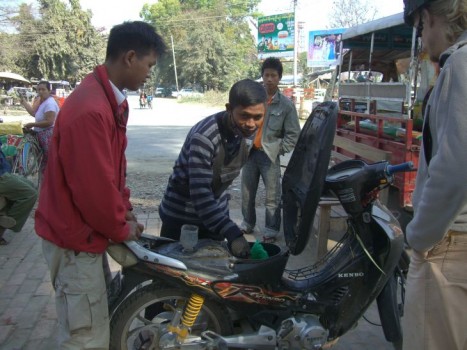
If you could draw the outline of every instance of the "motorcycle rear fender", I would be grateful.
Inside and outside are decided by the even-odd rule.
[[[141,271],[135,269],[135,266],[130,266],[132,267],[123,268],[122,271],[117,273],[112,280],[111,284],[107,288],[109,312],[110,316],[114,312],[119,304],[127,297],[135,291],[137,286],[142,286],[148,284],[152,282],[151,276],[147,274],[141,273]]]

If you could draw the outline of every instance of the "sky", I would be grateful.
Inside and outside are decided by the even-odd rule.
[[[95,26],[104,27],[108,30],[114,25],[121,23],[126,20],[139,20],[139,12],[145,3],[151,3],[157,1],[149,0],[80,0],[82,9],[89,9],[93,12],[93,17],[92,21]],[[308,30],[327,29],[326,23],[332,2],[331,0],[297,0],[297,14],[298,20],[306,22]],[[265,15],[271,15],[290,12],[293,12],[293,0],[262,0],[259,9]],[[388,16],[403,11],[403,0],[373,0],[374,5],[378,8],[378,14],[377,18]]]
[[[90,9],[93,14],[92,23],[97,27],[103,27],[108,31],[115,25],[127,20],[140,20],[139,13],[145,3],[154,3],[158,0],[80,0],[82,9]],[[314,30],[327,29],[327,22],[332,3],[332,0],[297,0],[297,20],[305,22],[305,28],[309,30]],[[259,6],[259,10],[265,15],[270,15],[293,12],[293,6],[294,0],[262,0]],[[378,10],[377,18],[388,16],[403,11],[403,0],[373,0],[373,4]],[[4,0],[7,2],[20,3],[25,2],[38,4],[33,0]]]

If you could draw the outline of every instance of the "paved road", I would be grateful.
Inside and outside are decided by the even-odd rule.
[[[137,96],[131,95],[128,97],[130,108],[130,116],[128,124],[128,140],[127,157],[129,170],[136,169],[140,172],[145,172],[166,173],[170,171],[185,139],[187,133],[192,125],[205,117],[221,110],[221,107],[208,107],[198,104],[178,103],[176,99],[157,98],[153,100],[153,109],[140,109]]]
[[[29,219],[22,232],[15,234],[8,230],[5,236],[10,243],[6,246],[0,246],[0,350],[47,350],[56,349],[54,342],[57,325],[53,294],[47,268],[41,253],[41,244],[33,229],[33,219]],[[157,171],[166,172],[170,169],[190,126],[203,117],[216,112],[220,108],[208,108],[197,105],[179,104],[176,100],[164,99],[154,99],[153,110],[139,109],[136,95],[129,97],[131,111],[128,129],[129,146],[127,154],[130,166],[146,167],[143,171]],[[370,324],[362,319],[356,328],[341,338],[333,350],[393,349],[384,339],[381,328]],[[159,232],[160,222],[157,213],[153,212],[140,217],[145,223],[148,232]],[[374,304],[364,316],[378,324],[379,318]],[[234,220],[239,223],[241,219],[240,211],[236,208],[231,214]],[[258,222],[265,222],[261,218],[264,208],[258,208]],[[6,116],[5,121],[21,118],[10,118]],[[305,255],[298,259],[306,259]],[[298,263],[296,257],[293,262]]]

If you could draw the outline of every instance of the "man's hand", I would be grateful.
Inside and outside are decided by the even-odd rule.
[[[127,211],[125,216],[125,220],[128,221],[133,221],[137,222],[137,218],[135,214],[131,211]]]
[[[250,247],[248,242],[243,235],[236,238],[231,242],[229,242],[230,249],[233,255],[239,258],[246,258],[249,256],[250,252]]]
[[[144,225],[134,220],[129,220],[131,221],[127,221],[127,225],[128,224],[130,228],[128,236],[126,240],[138,240],[141,236],[141,235],[144,230]]]

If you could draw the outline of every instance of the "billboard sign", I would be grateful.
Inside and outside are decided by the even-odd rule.
[[[333,29],[329,30],[309,31],[309,41],[307,59],[307,67],[328,67],[337,65],[339,62],[339,53],[342,40],[342,35],[345,29]]]
[[[295,40],[295,30],[294,13],[288,13],[286,14],[280,14],[271,16],[259,17],[258,20],[258,59],[264,59],[268,57],[293,57]]]

